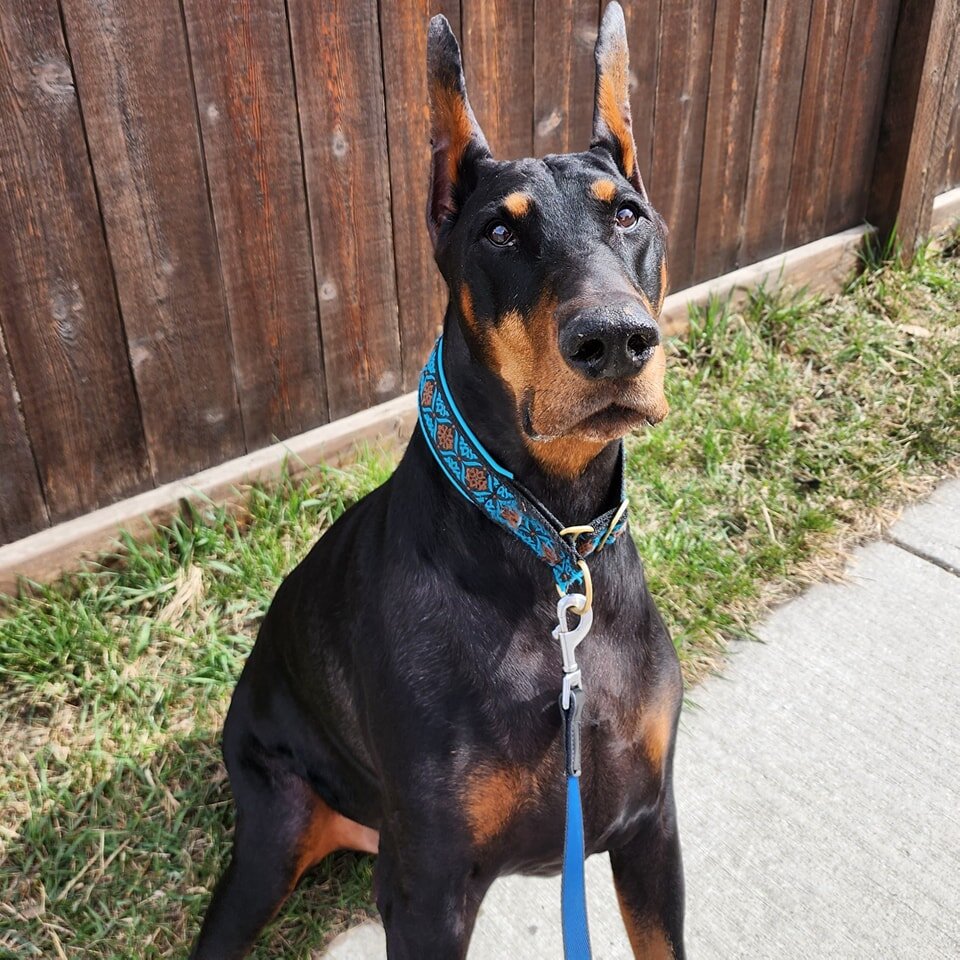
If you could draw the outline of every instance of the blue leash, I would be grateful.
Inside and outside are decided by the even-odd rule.
[[[567,775],[566,818],[562,874],[561,901],[561,918],[565,960],[590,960],[591,954],[586,903],[585,880],[585,853],[583,815],[579,779],[579,768],[575,774],[570,772],[571,752],[569,746],[570,734],[567,732]],[[583,693],[572,693],[573,701],[569,709],[563,713],[565,732],[579,725],[583,702]]]
[[[560,642],[563,659],[563,678],[560,708],[563,725],[566,781],[566,818],[562,872],[561,912],[565,960],[591,960],[585,890],[585,839],[580,785],[581,761],[581,720],[585,698],[574,650],[592,627],[592,589],[585,558],[615,542],[627,530],[626,501],[623,497],[623,449],[621,444],[617,467],[622,502],[584,526],[566,527],[487,452],[467,424],[448,387],[443,367],[442,336],[437,342],[422,372],[419,389],[419,424],[427,447],[454,488],[549,566],[561,597],[557,609],[559,623],[552,635]],[[574,628],[567,628],[567,613],[572,610],[580,619]],[[569,592],[576,584],[583,587],[585,594]]]

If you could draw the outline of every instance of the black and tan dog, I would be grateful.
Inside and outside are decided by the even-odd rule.
[[[224,729],[224,752],[238,813],[233,859],[216,891],[192,955],[197,960],[241,958],[307,869],[338,848],[377,852],[376,893],[391,959],[464,958],[480,902],[492,881],[505,872],[556,873],[564,840],[564,779],[554,585],[548,567],[463,498],[445,478],[418,429],[392,479],[347,511],[281,585],[238,684]],[[433,130],[433,158],[428,220],[439,267],[450,289],[442,357],[449,387],[479,441],[557,516],[578,524],[615,505],[619,439],[632,428],[661,420],[667,412],[657,318],[665,294],[665,227],[648,202],[637,166],[628,99],[628,59],[622,10],[611,2],[599,34],[593,141],[586,152],[510,162],[495,161],[468,104],[457,42],[442,16],[429,25],[428,62]],[[582,783],[587,852],[609,851],[622,913],[636,958],[683,958],[683,881],[672,786],[672,753],[682,691],[677,656],[645,584],[641,562],[628,536],[590,558],[595,593],[593,630],[579,652],[590,696],[584,718]]]

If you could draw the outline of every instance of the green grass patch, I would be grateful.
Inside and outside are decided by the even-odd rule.
[[[956,471],[960,454],[960,264],[955,247],[924,249],[909,272],[884,266],[862,275],[844,295],[830,300],[775,296],[756,290],[740,310],[713,305],[693,317],[688,337],[674,341],[667,385],[673,411],[663,427],[634,436],[628,444],[628,476],[632,529],[646,567],[652,591],[670,623],[689,678],[712,666],[728,635],[746,635],[766,607],[812,581],[840,574],[848,546],[867,535],[879,534],[894,509]]]
[[[280,580],[347,504],[383,481],[391,465],[370,455],[349,470],[319,470],[304,480],[285,480],[269,490],[253,488],[239,512],[210,506],[107,559],[102,568],[8,601],[0,632],[0,958],[182,958],[227,853],[232,811],[218,746],[219,726],[260,619]],[[960,453],[960,262],[955,249],[928,249],[910,270],[871,268],[844,296],[825,301],[755,294],[741,310],[713,307],[694,316],[688,337],[671,343],[667,386],[673,413],[663,425],[632,438],[628,446],[631,523],[657,601],[671,625],[689,679],[716,665],[724,637],[748,633],[766,606],[807,581],[836,572],[846,546],[879,528],[898,505],[956,470]],[[370,858],[344,854],[330,859],[303,884],[261,943],[255,957],[307,957],[340,927],[369,912]]]

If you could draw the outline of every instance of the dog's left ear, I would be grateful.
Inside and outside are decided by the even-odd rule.
[[[604,12],[595,49],[596,78],[593,127],[591,149],[604,149],[612,155],[620,170],[642,196],[646,195],[638,167],[636,149],[633,136],[629,95],[629,58],[623,10],[618,2],[610,2]]]
[[[430,21],[427,42],[427,66],[431,124],[432,164],[427,211],[427,225],[435,247],[442,226],[456,216],[466,197],[477,183],[477,162],[490,157],[490,149],[468,101],[459,45],[446,18],[439,14]]]

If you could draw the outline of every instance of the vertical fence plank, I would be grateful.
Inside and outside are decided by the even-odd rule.
[[[340,417],[397,395],[401,388],[401,369],[381,55],[375,0],[330,0],[319,6],[307,0],[289,0],[289,11],[320,306],[330,418]]]
[[[939,191],[945,191],[960,185],[960,87],[954,93],[952,102],[953,106],[947,138],[947,147],[943,162],[939,186]],[[956,73],[960,75],[960,69],[956,69]]]
[[[714,0],[678,0],[662,6],[660,48],[650,184],[651,200],[666,221],[670,230],[668,262],[672,287],[687,286],[693,280],[696,225],[703,154],[707,98],[713,36]]]
[[[244,448],[217,252],[201,155],[195,103],[178,0],[153,0],[148,4],[129,4],[114,0],[62,0],[64,15],[129,345],[130,358],[138,388],[151,461],[157,481],[169,481],[241,453]]]
[[[48,525],[49,520],[32,452],[18,405],[3,337],[0,329],[0,465],[0,545],[17,539]]]
[[[862,122],[863,105],[855,103],[841,103],[843,73],[854,5],[853,0],[839,3],[834,0],[814,0],[809,29],[805,65],[793,152],[782,247],[787,248],[803,244],[823,235],[826,221],[830,176],[837,133],[840,126],[857,126]]]
[[[660,50],[661,0],[635,0],[625,5],[624,12],[630,58],[630,81],[632,122],[637,150],[637,161],[642,178],[648,190],[652,188],[652,166],[654,135],[654,122]],[[657,205],[657,198],[651,194],[651,200]],[[601,7],[605,7],[605,0],[601,0]]]
[[[929,84],[922,84],[921,125],[915,132],[919,142],[916,150],[912,150],[906,173],[911,188],[906,192],[901,217],[906,226],[900,236],[908,255],[929,234],[934,198],[943,187],[943,176],[948,163],[952,162],[950,148],[956,149],[956,143],[950,141],[951,129],[955,134],[957,128],[953,121],[960,101],[960,0],[941,0],[944,9],[935,11],[933,28],[936,32],[928,49]]]
[[[812,0],[768,0],[765,14],[759,80],[751,146],[741,245],[740,262],[750,263],[777,252],[783,235],[784,211],[788,193],[792,156],[803,77],[804,60]]]
[[[587,149],[591,139],[595,70],[593,53],[599,25],[599,6],[597,0],[535,0],[534,71],[534,110],[533,155],[540,156],[551,153],[575,152]]]
[[[51,518],[58,521],[144,488],[149,480],[136,396],[131,380],[74,84],[55,0],[0,4],[0,309],[9,355]],[[31,502],[31,478],[25,474],[21,496]]]
[[[844,122],[836,122],[836,132],[825,226],[827,234],[861,223],[865,213],[893,40],[899,0],[855,0],[852,18],[853,25],[844,68],[841,100]]]
[[[249,450],[298,433],[328,419],[319,338],[319,318],[309,234],[288,28],[284,0],[255,0],[222,6],[202,0],[183,0],[226,299],[234,348],[237,380],[246,444]]]
[[[393,244],[396,267],[404,390],[413,389],[442,321],[446,302],[446,288],[434,262],[432,247],[425,224],[430,157],[430,129],[426,77],[426,34],[430,16],[438,12],[445,13],[455,32],[459,32],[460,12],[457,0],[438,5],[428,0],[418,0],[404,4],[386,3],[381,5],[381,36],[384,64],[385,95],[391,181]]]
[[[529,0],[463,0],[462,9],[464,65],[471,104],[495,155],[502,160],[529,156],[533,154],[534,60],[534,4]]]
[[[944,66],[944,77],[939,100],[939,109],[933,150],[935,159],[939,158],[933,181],[933,194],[938,193],[954,186],[960,181],[960,10],[958,10],[958,19],[953,21],[954,35]]]
[[[955,48],[960,42],[960,0],[905,0],[900,9],[875,164],[868,216],[884,236],[896,227],[905,256],[911,257],[921,237],[928,229],[954,103],[944,103],[944,94],[954,88],[960,55]]]
[[[757,88],[763,16],[763,0],[718,0],[715,20],[702,171],[699,191],[694,274],[697,279],[714,276],[736,267],[742,208],[746,187],[750,141]]]

